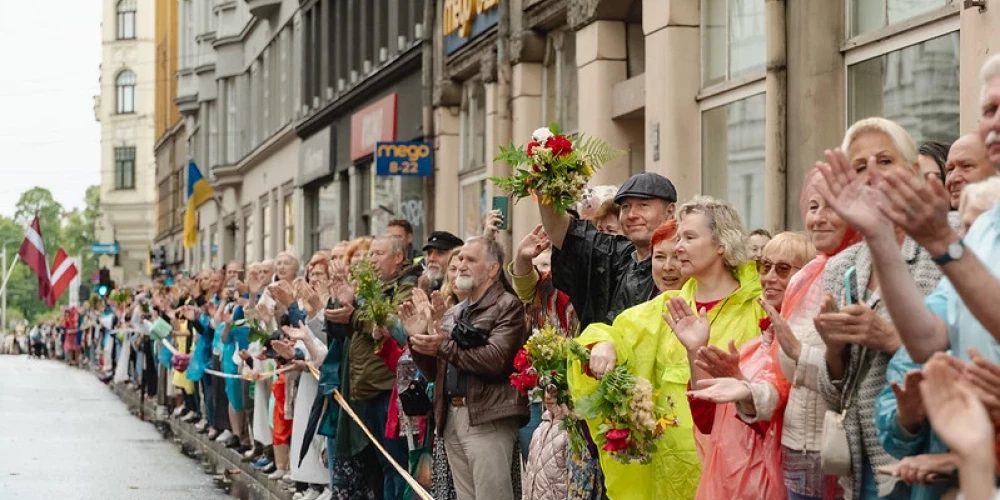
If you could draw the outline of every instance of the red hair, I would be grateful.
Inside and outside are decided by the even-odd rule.
[[[677,221],[674,219],[669,219],[658,227],[654,232],[651,239],[651,246],[655,247],[664,241],[675,237],[677,230]]]

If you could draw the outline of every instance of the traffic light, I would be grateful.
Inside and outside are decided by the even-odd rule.
[[[106,298],[114,287],[114,283],[111,279],[110,272],[106,267],[99,270],[99,281],[95,291],[99,297]]]

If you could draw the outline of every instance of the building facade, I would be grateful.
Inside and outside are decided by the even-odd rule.
[[[119,243],[118,256],[101,256],[100,265],[111,270],[112,278],[120,284],[135,284],[147,279],[147,262],[156,224],[155,209],[156,202],[154,144],[156,137],[154,120],[156,75],[155,0],[105,0],[103,4],[101,86],[101,94],[95,104],[96,117],[101,124],[101,219],[97,225],[96,235],[99,243]]]
[[[557,120],[564,131],[603,137],[626,154],[597,172],[592,184],[617,184],[643,169],[667,175],[677,186],[681,201],[699,192],[730,200],[739,208],[748,226],[776,229],[801,227],[798,198],[803,177],[827,148],[839,145],[846,127],[858,119],[879,114],[905,126],[917,142],[932,139],[950,141],[974,129],[978,116],[978,70],[984,58],[1000,46],[1000,9],[983,10],[969,2],[942,0],[836,0],[820,2],[745,0],[545,0],[475,1],[445,0],[438,3],[434,31],[433,102],[435,177],[434,227],[468,236],[477,233],[491,197],[498,194],[486,177],[507,174],[506,166],[491,161],[500,144],[527,142],[533,129]],[[512,207],[512,240],[517,241],[538,223],[537,209],[528,200]]]

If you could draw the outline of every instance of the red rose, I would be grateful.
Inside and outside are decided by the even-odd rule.
[[[605,443],[602,448],[604,451],[613,452],[624,450],[631,446],[629,439],[630,433],[630,429],[611,429],[605,433]]]
[[[530,370],[523,373],[516,373],[509,376],[511,383],[520,393],[525,394],[530,390],[538,386],[538,375],[534,370]]]
[[[760,318],[758,325],[761,332],[767,331],[771,326],[771,320],[769,317],[765,317],[761,319]]]
[[[570,154],[572,151],[572,144],[570,140],[564,136],[560,135],[556,135],[548,139],[545,146],[550,149],[555,156],[564,156]]]
[[[527,149],[526,151],[528,156],[532,156],[535,148],[540,146],[540,143],[536,141],[532,141],[527,144]]]
[[[531,367],[532,365],[531,361],[525,349],[520,349],[517,353],[513,362],[513,366],[515,370],[519,371],[523,371]]]

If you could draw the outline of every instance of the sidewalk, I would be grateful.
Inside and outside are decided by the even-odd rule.
[[[283,488],[284,482],[270,481],[265,474],[252,468],[249,463],[243,462],[241,455],[219,443],[208,440],[206,435],[198,433],[193,425],[173,418],[162,419],[156,412],[156,405],[150,401],[146,401],[143,408],[144,419],[153,424],[162,432],[169,432],[168,436],[180,443],[185,450],[192,450],[191,457],[200,459],[212,468],[217,476],[225,476],[225,480],[231,480],[239,492],[239,497],[260,500],[291,500],[292,494]],[[135,416],[139,416],[139,404],[140,396],[138,392],[125,386],[111,383],[109,387],[129,408]],[[234,475],[229,473],[236,470],[240,471]]]

